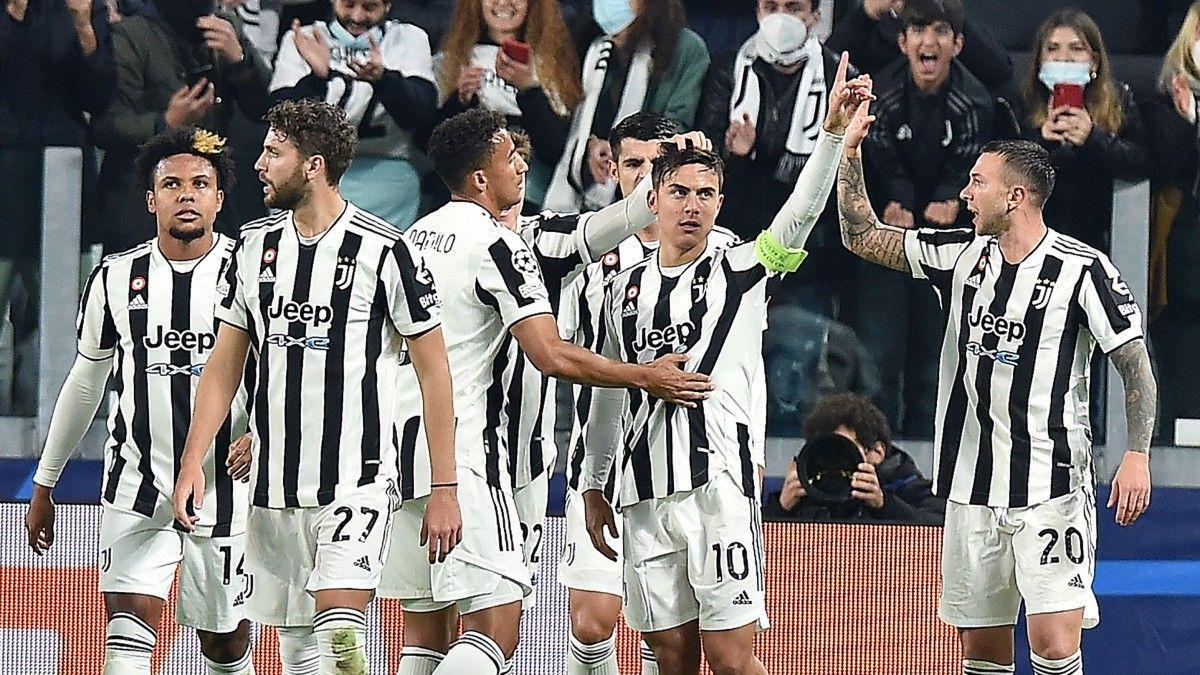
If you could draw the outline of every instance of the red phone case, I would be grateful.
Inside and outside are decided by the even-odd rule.
[[[1063,106],[1078,108],[1084,108],[1084,86],[1075,84],[1060,83],[1055,85],[1052,96],[1051,107],[1056,108]]]
[[[514,40],[509,40],[503,43],[502,48],[505,54],[514,60],[523,64],[528,64],[530,56],[530,46],[526,43]]]

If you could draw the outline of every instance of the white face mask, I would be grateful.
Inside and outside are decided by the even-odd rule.
[[[1038,78],[1049,89],[1053,89],[1056,84],[1073,84],[1085,86],[1092,80],[1092,62],[1044,61],[1040,67]]]
[[[759,56],[769,63],[786,67],[797,64],[804,57],[804,47],[809,37],[809,27],[800,19],[790,14],[775,12],[766,16],[760,21],[759,36],[762,47]]]
[[[1191,57],[1194,65],[1197,70],[1200,70],[1200,40],[1197,40],[1193,45],[1191,51]]]

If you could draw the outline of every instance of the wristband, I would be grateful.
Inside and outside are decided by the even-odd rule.
[[[755,242],[755,254],[758,259],[768,271],[780,273],[788,273],[795,272],[808,255],[804,249],[787,247],[780,243],[770,231],[766,230],[759,235]]]
[[[431,489],[444,488],[454,488],[458,486],[458,482],[449,482],[445,483],[435,483],[431,484]]]

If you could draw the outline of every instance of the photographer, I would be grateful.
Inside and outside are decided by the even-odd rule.
[[[837,443],[829,444],[827,438],[837,435],[854,443],[862,457],[849,482],[849,491],[844,499],[817,498],[808,494],[799,472],[815,462],[803,452],[791,463],[782,491],[769,495],[763,508],[765,520],[790,521],[877,521],[915,524],[942,525],[946,501],[932,494],[930,481],[922,475],[909,455],[891,444],[889,427],[881,411],[865,397],[848,393],[831,396],[820,402],[805,421],[804,429],[806,442],[823,452]]]

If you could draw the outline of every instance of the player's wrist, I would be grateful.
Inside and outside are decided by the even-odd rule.
[[[1131,448],[1126,451],[1122,461],[1129,461],[1141,463],[1143,465],[1148,464],[1149,456],[1148,449],[1139,449]]]

